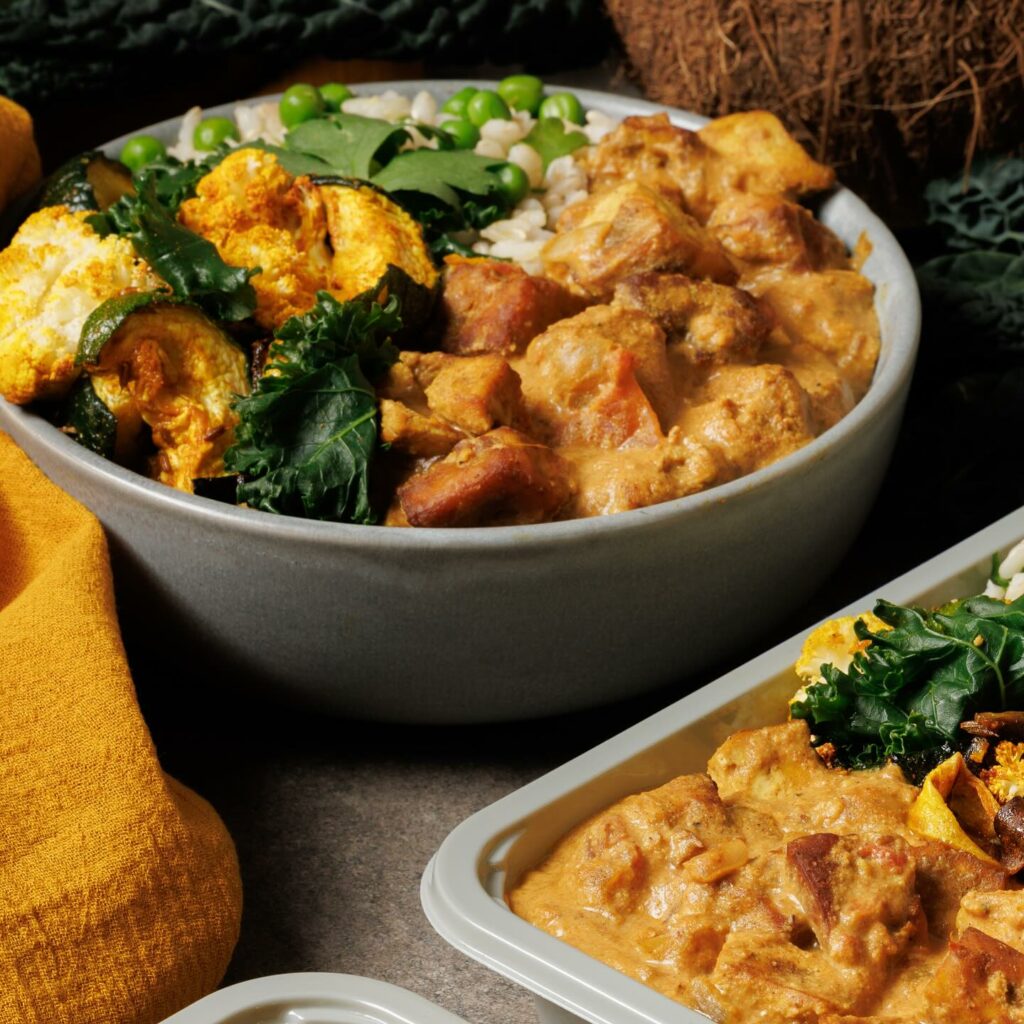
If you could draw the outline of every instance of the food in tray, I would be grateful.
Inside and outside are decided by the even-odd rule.
[[[879,602],[873,613],[827,623],[810,634],[795,669],[796,692],[788,723],[733,733],[712,755],[705,774],[681,776],[656,789],[627,797],[574,829],[539,867],[526,874],[508,895],[513,911],[546,931],[719,1022],[772,1024],[1018,1024],[1024,1020],[1024,610],[1024,597],[1008,600],[1004,594],[957,600],[931,611]],[[1024,541],[998,565],[989,589],[1003,589],[1024,563]]]
[[[870,386],[880,346],[871,288],[838,238],[797,200],[833,185],[833,172],[809,157],[772,115],[758,111],[721,118],[696,132],[673,126],[665,115],[626,118],[621,124],[528,76],[511,76],[494,90],[462,89],[440,106],[431,94],[354,96],[345,86],[293,86],[278,103],[237,108],[235,119],[186,114],[174,146],[140,135],[123,147],[122,164],[95,152],[61,167],[0,260],[0,394],[17,404],[33,403],[86,447],[181,490],[216,494],[262,510],[323,519],[420,527],[521,524],[613,513],[685,496],[757,470],[804,446],[847,414]]]

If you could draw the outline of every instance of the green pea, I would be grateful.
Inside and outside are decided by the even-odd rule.
[[[138,171],[149,164],[166,157],[166,147],[160,140],[150,135],[139,135],[130,139],[123,147],[120,154],[120,160],[133,171]]]
[[[539,114],[540,118],[549,117],[557,117],[581,125],[585,123],[584,111],[580,102],[574,94],[567,92],[554,94],[544,99],[539,108]]]
[[[333,112],[340,111],[343,103],[355,95],[346,85],[339,83],[329,83],[319,87],[319,92],[326,110]]]
[[[453,114],[457,117],[462,118],[466,117],[466,109],[467,105],[477,91],[475,87],[467,86],[457,92],[448,99],[442,106],[442,112]]]
[[[324,110],[324,101],[317,89],[309,84],[301,83],[290,86],[284,93],[279,103],[279,111],[282,123],[288,128],[293,128],[302,123],[320,116]]]
[[[529,192],[530,186],[527,174],[521,167],[514,163],[509,162],[501,165],[496,171],[499,182],[498,190],[511,206],[518,204]]]
[[[479,128],[468,120],[458,119],[444,122],[442,126],[444,131],[450,135],[454,142],[455,147],[459,149],[473,149],[479,140],[480,136]]]
[[[237,128],[233,121],[225,117],[212,117],[200,121],[194,130],[193,139],[193,144],[196,149],[202,151],[213,151],[222,143],[228,139],[239,140],[240,136]]]
[[[543,97],[543,82],[536,76],[521,74],[507,77],[500,82],[497,88],[498,93],[512,109],[527,111],[536,116]]]
[[[498,93],[492,90],[479,90],[469,101],[466,107],[466,115],[468,120],[479,127],[493,119],[509,119],[511,115],[508,106]]]

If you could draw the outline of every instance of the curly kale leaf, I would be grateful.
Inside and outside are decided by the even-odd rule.
[[[240,268],[225,263],[212,243],[178,223],[172,212],[172,197],[182,196],[194,186],[193,169],[189,168],[189,178],[160,179],[158,175],[143,175],[138,178],[136,195],[125,195],[106,212],[89,220],[100,232],[111,230],[130,239],[135,250],[170,287],[175,298],[193,301],[215,320],[237,321],[251,317],[256,307],[256,295],[249,278],[260,272],[260,268]],[[162,198],[160,180],[164,181]]]
[[[370,500],[370,468],[378,445],[377,398],[370,380],[381,376],[398,357],[390,338],[401,328],[398,297],[392,294],[383,305],[376,300],[380,287],[345,303],[324,292],[319,292],[316,305],[309,313],[289,319],[278,331],[270,351],[270,369],[261,378],[252,395],[235,401],[239,418],[234,445],[225,452],[225,467],[246,477],[236,492],[239,501],[268,512],[326,520],[371,524],[378,521]]]
[[[942,229],[948,249],[955,251],[968,251],[978,249],[1024,256],[1024,160],[988,158],[974,162],[966,183],[962,177],[934,180],[926,186],[925,196],[928,206],[928,220]]]
[[[792,716],[807,720],[817,742],[832,742],[840,762],[855,767],[875,766],[890,758],[899,760],[958,739],[960,723],[984,708],[1018,707],[1024,699],[1024,597],[1010,605],[985,597],[974,597],[936,612],[879,601],[873,611],[893,629],[874,633],[858,621],[855,629],[859,639],[872,641],[866,650],[858,653],[846,672],[831,665],[822,666],[823,682],[808,686],[802,699],[793,704]]]

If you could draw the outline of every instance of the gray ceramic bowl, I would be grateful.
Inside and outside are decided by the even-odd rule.
[[[408,722],[469,722],[518,719],[579,709],[626,696],[700,670],[774,625],[825,580],[861,527],[889,462],[910,381],[919,335],[920,300],[909,261],[883,223],[852,193],[840,189],[825,201],[818,215],[851,247],[865,231],[873,249],[863,271],[874,283],[883,344],[873,384],[864,399],[845,419],[805,448],[755,474],[690,497],[607,517],[521,527],[449,530],[403,530],[287,519],[181,494],[92,455],[31,411],[0,402],[0,423],[51,479],[96,512],[110,539],[125,629],[172,657],[224,665],[238,683],[270,685],[281,695],[352,716]],[[679,125],[698,128],[703,118],[634,99],[577,89],[582,103],[616,117],[666,110]],[[468,84],[462,81],[367,84],[365,91],[429,89],[440,98]],[[144,130],[173,139],[176,120]],[[124,139],[105,147],[116,154]]]

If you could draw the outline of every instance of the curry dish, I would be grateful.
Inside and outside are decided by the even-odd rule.
[[[514,912],[545,931],[722,1024],[1021,1024],[1024,1020],[1024,718],[1021,702],[1024,596],[1008,594],[1005,580],[980,595],[929,612],[878,602],[876,613],[825,622],[808,636],[793,678],[803,684],[791,701],[789,723],[735,732],[712,753],[705,773],[680,776],[655,789],[629,796],[576,827],[541,864],[515,881],[506,898]],[[1009,579],[1024,562],[1024,542],[1001,563]],[[946,686],[945,700],[932,703],[933,718],[917,696]],[[886,677],[891,703],[880,693],[879,677]],[[989,703],[1012,710],[978,711]],[[962,626],[972,643],[957,641]],[[970,647],[992,658],[975,660]],[[852,698],[842,711],[833,701]]]
[[[833,185],[833,172],[810,158],[772,114],[752,112],[722,118],[695,132],[673,126],[665,115],[629,118],[567,159],[587,186],[552,225],[535,269],[466,252],[441,259],[426,244],[423,225],[380,188],[355,181],[290,173],[271,149],[241,148],[218,160],[173,211],[174,229],[215,250],[236,292],[209,301],[201,272],[177,271],[203,309],[170,292],[131,234],[94,232],[94,213],[57,204],[32,214],[0,258],[0,394],[16,403],[92,402],[93,418],[113,417],[102,453],[185,492],[217,478],[239,479],[239,494],[262,495],[266,510],[344,519],[352,508],[286,506],[250,480],[255,466],[302,458],[303,431],[246,462],[232,455],[246,394],[272,389],[283,362],[278,332],[292,330],[323,296],[344,303],[367,294],[395,267],[432,301],[432,312],[399,338],[401,351],[393,365],[358,386],[376,399],[375,415],[359,417],[362,449],[354,455],[340,448],[336,460],[363,467],[358,521],[420,527],[525,524],[619,512],[685,496],[758,470],[804,446],[848,414],[870,386],[880,348],[872,288],[838,238],[798,200]],[[109,335],[105,348],[85,351],[97,316]],[[254,298],[244,318],[225,312],[247,287]],[[147,293],[145,310],[123,299]],[[296,471],[310,479],[323,476],[317,466]],[[339,423],[329,443],[351,434]],[[135,205],[161,199],[148,192]]]

